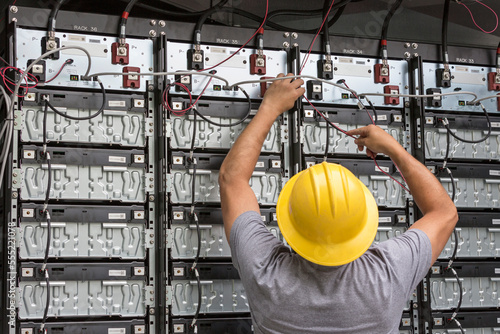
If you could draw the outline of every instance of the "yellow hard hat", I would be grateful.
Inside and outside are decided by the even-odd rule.
[[[306,169],[295,175],[286,183],[279,196],[277,206],[277,218],[279,227],[285,239],[292,249],[308,261],[325,266],[339,266],[353,261],[362,255],[372,243],[376,235],[378,224],[378,208],[373,196],[366,186],[347,169],[337,164],[324,162]]]

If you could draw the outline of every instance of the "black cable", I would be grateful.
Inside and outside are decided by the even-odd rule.
[[[447,65],[449,63],[448,56],[448,44],[447,39],[448,29],[449,13],[450,1],[452,0],[445,0],[443,15],[442,26],[442,46],[441,44],[442,50],[443,64]]]
[[[46,293],[46,303],[42,320],[42,324],[41,326],[40,333],[44,333],[44,329],[45,323],[48,317],[48,312],[50,304],[50,284],[49,279],[48,272],[45,268]]]
[[[374,116],[373,121],[375,126],[376,124],[377,126],[378,119],[378,115],[375,107],[371,101],[367,99],[367,101],[369,104],[373,112]]]
[[[138,0],[130,0],[122,14],[119,25],[119,38],[125,39],[126,37],[126,32],[125,34],[127,19],[129,14],[132,8]]]
[[[210,7],[209,9],[197,12],[178,12],[170,11],[153,6],[142,3],[138,3],[134,6],[140,7],[157,12],[158,13],[175,16],[178,17],[197,17],[203,14],[207,11],[212,9],[213,7]],[[219,8],[225,5],[229,0],[221,0],[218,4],[214,6],[215,7],[219,7]],[[127,2],[130,0],[120,0],[123,2]]]
[[[400,6],[403,0],[396,0],[391,7],[383,22],[381,38],[383,40],[387,40],[388,30],[389,24],[394,14]]]
[[[328,25],[323,25],[323,36],[324,40],[325,52],[326,54],[330,54],[330,44],[329,33],[329,29]],[[329,20],[325,17],[328,15],[331,2],[330,0],[324,0],[323,9],[323,20]]]
[[[201,308],[202,300],[202,295],[201,282],[198,271],[196,268],[194,269],[197,282],[198,292],[198,303],[197,307],[191,326],[192,327],[194,326],[199,316]]]
[[[46,102],[49,108],[57,114],[65,118],[73,120],[88,120],[96,117],[102,113],[106,105],[106,92],[103,84],[99,80],[99,84],[103,95],[103,99],[102,104],[100,108],[97,112],[92,115],[85,117],[77,117],[71,116],[58,110],[53,106],[52,106],[48,100],[46,100]]]
[[[48,101],[46,98],[45,103],[44,112],[43,116],[42,131],[42,143],[44,147],[47,143],[47,123],[48,105]]]
[[[453,312],[452,318],[449,320],[455,320],[458,326],[459,325],[461,329],[461,327],[460,323],[456,320],[456,316],[458,313],[461,307],[463,299],[463,290],[462,283],[457,273],[454,268],[450,268],[456,279],[459,286],[460,293],[459,294],[459,300],[457,306]],[[462,331],[463,333],[463,328]]]
[[[247,99],[248,103],[248,108],[247,112],[243,118],[234,123],[226,124],[217,123],[211,120],[204,116],[195,108],[193,108],[194,112],[199,115],[202,119],[210,124],[217,126],[224,127],[230,127],[238,125],[244,122],[250,115],[252,109],[251,100],[248,94],[245,90],[238,86],[238,90],[239,89],[243,92]]]
[[[55,33],[56,21],[57,16],[60,9],[62,5],[66,0],[58,0],[55,6],[51,12],[49,18],[48,22],[49,22],[48,28],[48,32],[51,33]]]
[[[282,15],[291,15],[310,16],[319,15],[323,12],[322,8],[317,10],[312,10],[308,11],[280,10],[269,13],[263,28],[269,27],[276,30],[289,31],[294,31],[300,33],[316,33],[318,29],[313,29],[303,30],[284,26],[270,21],[271,18]],[[263,18],[247,11],[242,10],[238,8],[223,7],[218,10],[218,12],[225,12],[239,15],[256,22],[262,22]],[[195,35],[194,39],[196,44],[197,39],[196,34],[201,33],[202,27],[205,22],[212,13],[207,14],[206,11],[199,19],[195,28]],[[332,6],[332,10],[340,8],[352,1],[350,0],[344,0]],[[335,16],[328,22],[327,26],[330,27],[339,19]]]
[[[491,122],[487,111],[483,105],[481,105],[482,108],[486,118],[488,126],[488,132],[484,137],[477,140],[467,140],[459,137],[452,132],[449,127],[449,123],[446,118],[443,118],[442,122],[446,129],[449,134],[456,139],[463,142],[467,143],[471,143],[473,144],[482,142],[486,140],[490,137],[492,129]]]

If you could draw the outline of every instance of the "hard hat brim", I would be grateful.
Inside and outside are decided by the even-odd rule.
[[[278,225],[284,238],[294,251],[307,260],[314,263],[325,266],[338,266],[346,264],[353,261],[361,256],[370,246],[375,238],[378,226],[378,207],[373,196],[366,186],[360,181],[366,200],[366,210],[367,214],[365,218],[366,221],[363,228],[357,235],[350,239],[339,243],[331,242],[326,235],[323,242],[317,242],[307,239],[297,231],[292,221],[289,206],[289,202],[293,187],[299,177],[304,171],[293,176],[284,186],[279,196],[276,209],[277,215]]]

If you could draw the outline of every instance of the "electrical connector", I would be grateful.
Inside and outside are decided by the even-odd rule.
[[[442,105],[442,96],[438,94],[441,94],[441,89],[435,88],[429,88],[426,90],[426,94],[429,95],[434,95],[431,97],[427,97],[427,106],[432,107],[441,107]]]
[[[384,86],[384,93],[387,94],[391,94],[391,96],[385,96],[384,99],[384,103],[390,105],[397,105],[400,103],[400,99],[398,95],[399,93],[399,87],[397,86],[391,85],[388,85]]]
[[[322,81],[310,80],[308,81],[307,82],[307,95],[308,99],[319,100],[323,100]]]
[[[51,32],[49,36],[50,37],[42,37],[41,41],[42,53],[46,53],[46,52],[54,50],[60,47],[60,39],[56,37],[54,32]],[[58,50],[57,52],[53,53],[47,57],[47,58],[55,60],[59,59],[60,53]]]
[[[38,82],[45,82],[46,80],[46,63],[44,60],[40,60],[37,64],[33,65],[29,72],[31,74],[35,77],[37,78]],[[28,67],[32,62],[33,64],[34,59],[30,59],[27,63]]]
[[[259,53],[250,55],[250,74],[265,75],[266,73],[266,57],[263,53],[263,50],[258,50],[258,52]]]
[[[192,76],[190,75],[175,75],[175,82],[176,82],[183,84],[190,92],[192,89]],[[181,86],[177,85],[175,85],[175,91],[178,92],[183,92],[185,91]]]
[[[331,59],[331,57],[327,57],[327,59],[321,59],[317,61],[317,65],[318,77],[326,80],[330,80],[333,79],[333,63]]]
[[[190,70],[200,70],[204,68],[204,54],[199,44],[194,46],[196,47],[187,51],[187,58],[188,64],[187,68]]]
[[[374,79],[375,83],[381,83],[388,84],[390,81],[390,75],[389,66],[386,64],[375,64],[374,67]]]
[[[439,87],[444,87],[446,88],[451,87],[451,73],[449,69],[443,69],[445,68],[441,69],[437,69],[436,72],[436,86]]]
[[[488,90],[491,91],[499,91],[500,89],[500,71],[496,71],[498,72],[492,72],[488,73]]]
[[[123,73],[131,73],[127,75],[123,75],[123,88],[140,88],[140,76],[137,74],[141,72],[139,67],[124,67],[123,69]]]
[[[129,44],[124,41],[120,41],[122,42],[118,42],[112,43],[111,48],[111,60],[112,64],[128,65],[129,63]]]

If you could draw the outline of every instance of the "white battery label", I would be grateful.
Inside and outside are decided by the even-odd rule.
[[[491,127],[494,128],[500,128],[500,122],[491,122]]]
[[[126,107],[126,102],[124,101],[108,101],[108,106],[111,107]]]
[[[263,161],[259,161],[257,162],[255,167],[258,168],[264,168],[265,166]]]
[[[392,217],[379,217],[379,223],[391,223],[392,221]]]
[[[108,330],[108,334],[126,334],[126,329],[124,328],[109,328]]]
[[[492,219],[492,224],[495,225],[500,225],[500,219]]]
[[[108,276],[118,277],[122,277],[126,276],[126,271],[124,270],[109,270],[108,274],[110,275]]]
[[[380,170],[376,165],[375,167],[375,171],[378,172],[382,171],[386,173],[390,173],[388,172],[390,171],[388,167],[386,167],[380,166]]]
[[[120,163],[126,163],[126,157],[113,156],[109,156],[109,162]]]
[[[108,219],[112,220],[115,219],[115,220],[117,219],[122,220],[126,219],[126,214],[124,213],[109,213],[108,215]]]
[[[377,115],[377,120],[384,121],[388,120],[387,119],[387,115]]]
[[[490,170],[489,173],[491,176],[500,176],[500,170]]]

